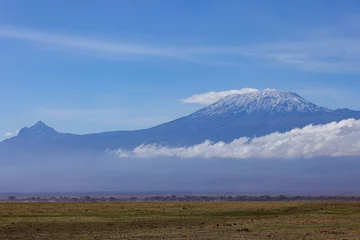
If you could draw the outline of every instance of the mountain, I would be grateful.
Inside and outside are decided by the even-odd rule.
[[[310,124],[324,124],[335,121],[351,118],[360,119],[360,112],[347,109],[343,109],[331,110],[327,108],[318,106],[306,100],[297,94],[292,92],[267,89],[267,90],[244,94],[236,94],[227,96],[214,103],[187,116],[159,126],[149,129],[154,133],[165,132],[169,132],[177,136],[176,140],[172,138],[167,139],[162,144],[185,145],[189,145],[201,142],[205,139],[209,139],[213,141],[223,141],[228,142],[240,137],[250,137],[261,136],[275,132],[283,132],[288,131],[294,128],[300,128]]]
[[[217,102],[194,113],[190,116],[206,116],[227,114],[244,115],[258,114],[263,115],[290,113],[297,112],[302,113],[328,112],[332,110],[322,107],[320,107],[308,101],[296,94],[291,92],[274,90],[275,89],[265,89],[267,90],[254,92],[246,94],[236,94],[230,95],[221,99]]]
[[[41,121],[39,121],[33,126],[29,128],[26,127],[20,130],[18,134],[18,137],[27,137],[25,136],[34,137],[34,136],[41,137],[52,136],[58,134],[53,128],[49,127],[44,123]]]
[[[34,155],[41,153],[104,153],[106,149],[131,149],[142,144],[158,144],[170,146],[187,146],[200,143],[206,140],[228,142],[240,137],[247,137],[262,136],[274,132],[285,132],[297,127],[300,128],[310,124],[324,124],[350,118],[360,119],[360,112],[347,109],[332,110],[315,104],[308,101],[297,94],[292,92],[268,89],[261,91],[243,94],[235,94],[227,96],[212,104],[185,117],[147,129],[131,131],[119,131],[81,135],[60,133],[40,121],[30,128],[23,128],[17,136],[0,143],[0,155],[30,153]]]

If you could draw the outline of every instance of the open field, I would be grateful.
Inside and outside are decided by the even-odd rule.
[[[156,202],[150,203],[132,203],[0,203],[0,239],[62,239],[185,239],[360,239],[360,203],[356,202],[241,202],[165,203]]]

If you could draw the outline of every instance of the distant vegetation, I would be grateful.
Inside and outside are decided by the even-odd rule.
[[[90,197],[92,196],[74,197],[63,196],[57,197],[24,197],[8,196],[8,198],[0,200],[4,202],[220,202],[232,202],[275,201],[360,201],[360,196],[287,196],[283,195],[273,196],[266,195],[258,196],[236,195],[237,196],[201,196],[187,195],[181,196],[171,195],[169,196],[157,196],[135,197],[116,197],[112,196],[104,197]]]

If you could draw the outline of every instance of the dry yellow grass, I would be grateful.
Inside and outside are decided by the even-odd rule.
[[[151,203],[0,203],[0,239],[17,239],[21,240],[38,239],[159,239],[297,239],[360,239],[360,203],[354,202],[216,202],[194,203],[164,203],[155,202]]]

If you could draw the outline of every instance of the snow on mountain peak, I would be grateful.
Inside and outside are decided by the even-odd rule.
[[[243,94],[260,91],[258,89],[250,88],[243,88],[241,89],[236,89],[224,91],[219,91],[217,92],[213,91],[200,94],[196,94],[182,100],[180,101],[183,103],[192,103],[203,104],[208,105],[216,102],[222,98],[233,94]]]
[[[266,90],[242,94],[233,94],[220,99],[220,100],[192,114],[193,117],[206,115],[208,116],[224,114],[254,114],[252,113],[269,114],[281,113],[300,112],[308,113],[315,112],[327,112],[331,110],[318,106],[303,98],[297,94],[292,92],[273,89],[264,89]]]

